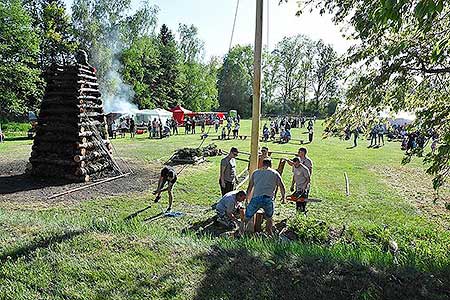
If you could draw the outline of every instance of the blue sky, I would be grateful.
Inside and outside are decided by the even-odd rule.
[[[166,23],[172,31],[176,32],[179,23],[194,24],[199,30],[200,37],[205,43],[206,58],[213,56],[222,56],[228,51],[237,0],[150,0],[150,3],[157,5],[160,9],[159,16],[159,25]],[[339,53],[343,53],[352,43],[343,38],[339,28],[332,23],[330,16],[321,16],[316,13],[306,13],[299,17],[295,16],[297,5],[297,0],[289,0],[289,2],[278,5],[279,0],[265,0],[264,9],[264,32],[263,43],[267,45],[267,1],[269,1],[269,45],[271,49],[285,36],[290,36],[302,33],[314,39],[322,39],[326,42],[332,44]],[[256,0],[240,0],[239,8],[233,44],[254,44],[255,10]],[[140,1],[132,0],[132,6],[135,8],[139,6]],[[65,0],[67,6],[72,6],[72,0]]]

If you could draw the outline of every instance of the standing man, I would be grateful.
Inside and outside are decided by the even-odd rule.
[[[303,164],[301,162],[299,157],[295,157],[292,161],[293,167],[292,172],[293,170],[293,178],[290,190],[296,194],[297,198],[302,198],[307,199],[309,194],[310,182],[310,177],[311,175],[309,169]],[[296,202],[296,207],[297,211],[305,212],[306,208],[306,202]]]
[[[299,148],[297,156],[299,158],[301,163],[307,167],[310,172],[310,175],[312,175],[313,162],[312,161],[308,156],[307,158],[307,149],[302,147],[303,148]],[[293,161],[287,160],[286,161],[290,166],[294,166]]]
[[[285,201],[285,186],[279,173],[275,170],[271,168],[272,164],[271,159],[267,158],[263,160],[263,167],[253,172],[250,178],[249,185],[247,191],[247,195],[253,195],[249,204],[246,209],[245,216],[244,225],[241,231],[245,231],[249,222],[256,212],[261,208],[264,210],[264,217],[266,220],[266,232],[270,235],[272,235],[272,229],[273,223],[272,219],[274,211],[274,198],[277,187],[279,187],[281,192],[281,200],[283,204]]]
[[[130,132],[131,138],[134,138],[136,133],[136,127],[135,122],[133,116],[132,116],[130,120]]]
[[[360,127],[359,126],[356,126],[355,130],[354,128],[354,138],[353,145],[354,143],[353,147],[357,147],[357,142],[359,135],[360,131]]]
[[[237,217],[235,215],[239,208],[242,202],[246,199],[246,195],[245,191],[231,191],[224,195],[218,203],[216,207],[216,211],[218,218],[218,222],[226,226],[226,227],[234,229],[236,226]]]
[[[236,161],[235,159],[238,155],[238,148],[232,147],[228,155],[221,160],[219,185],[220,184],[222,196],[229,192],[234,190],[235,186],[234,185],[237,180],[236,175]]]
[[[313,130],[313,126],[309,126],[308,131],[308,139],[310,144],[313,140],[313,136],[314,132]]]
[[[162,192],[167,191],[169,200],[169,205],[166,211],[170,212],[172,207],[173,201],[173,195],[172,191],[173,187],[177,180],[177,175],[175,171],[172,167],[166,166],[161,170],[160,178],[159,176],[158,186],[157,190],[154,191],[153,194],[156,195],[155,202],[156,203],[160,200]],[[164,186],[167,181],[167,186],[165,189]]]

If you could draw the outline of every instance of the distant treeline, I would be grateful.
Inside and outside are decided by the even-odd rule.
[[[148,1],[143,2],[138,10],[131,10],[130,1],[114,0],[75,0],[72,7],[72,15],[68,14],[63,2],[59,0],[4,0],[0,4],[0,119],[16,119],[38,109],[45,87],[42,73],[53,63],[72,63],[76,52],[81,49],[89,52],[90,62],[97,70],[101,91],[105,96],[120,93],[122,81],[133,88],[129,100],[141,109],[158,107],[167,108],[180,104],[191,110],[202,111],[237,109],[243,118],[250,116],[253,72],[253,49],[249,46],[235,46],[222,58],[214,57],[206,61],[204,57],[204,43],[199,37],[197,28],[193,25],[179,24],[176,35],[165,25],[158,27],[158,7],[150,5]],[[265,113],[277,114],[288,113],[301,113],[326,115],[333,112],[341,94],[339,84],[340,72],[338,56],[331,46],[300,35],[285,38],[275,46],[275,51],[264,51],[263,79],[263,109]]]

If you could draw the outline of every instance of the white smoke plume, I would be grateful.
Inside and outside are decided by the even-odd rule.
[[[106,46],[109,53],[111,56],[111,63],[100,85],[100,89],[102,93],[105,114],[110,112],[126,114],[134,114],[138,111],[138,107],[131,102],[135,94],[132,87],[124,82],[120,73],[123,67],[122,63],[120,62],[119,58],[123,50],[123,46],[118,37],[118,33],[112,34]]]

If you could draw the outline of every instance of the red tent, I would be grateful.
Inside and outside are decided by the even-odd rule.
[[[183,106],[178,105],[177,106],[173,108],[170,110],[173,114],[173,118],[177,121],[178,124],[183,124],[184,122],[184,115],[187,114],[193,114],[193,112],[182,107]]]

